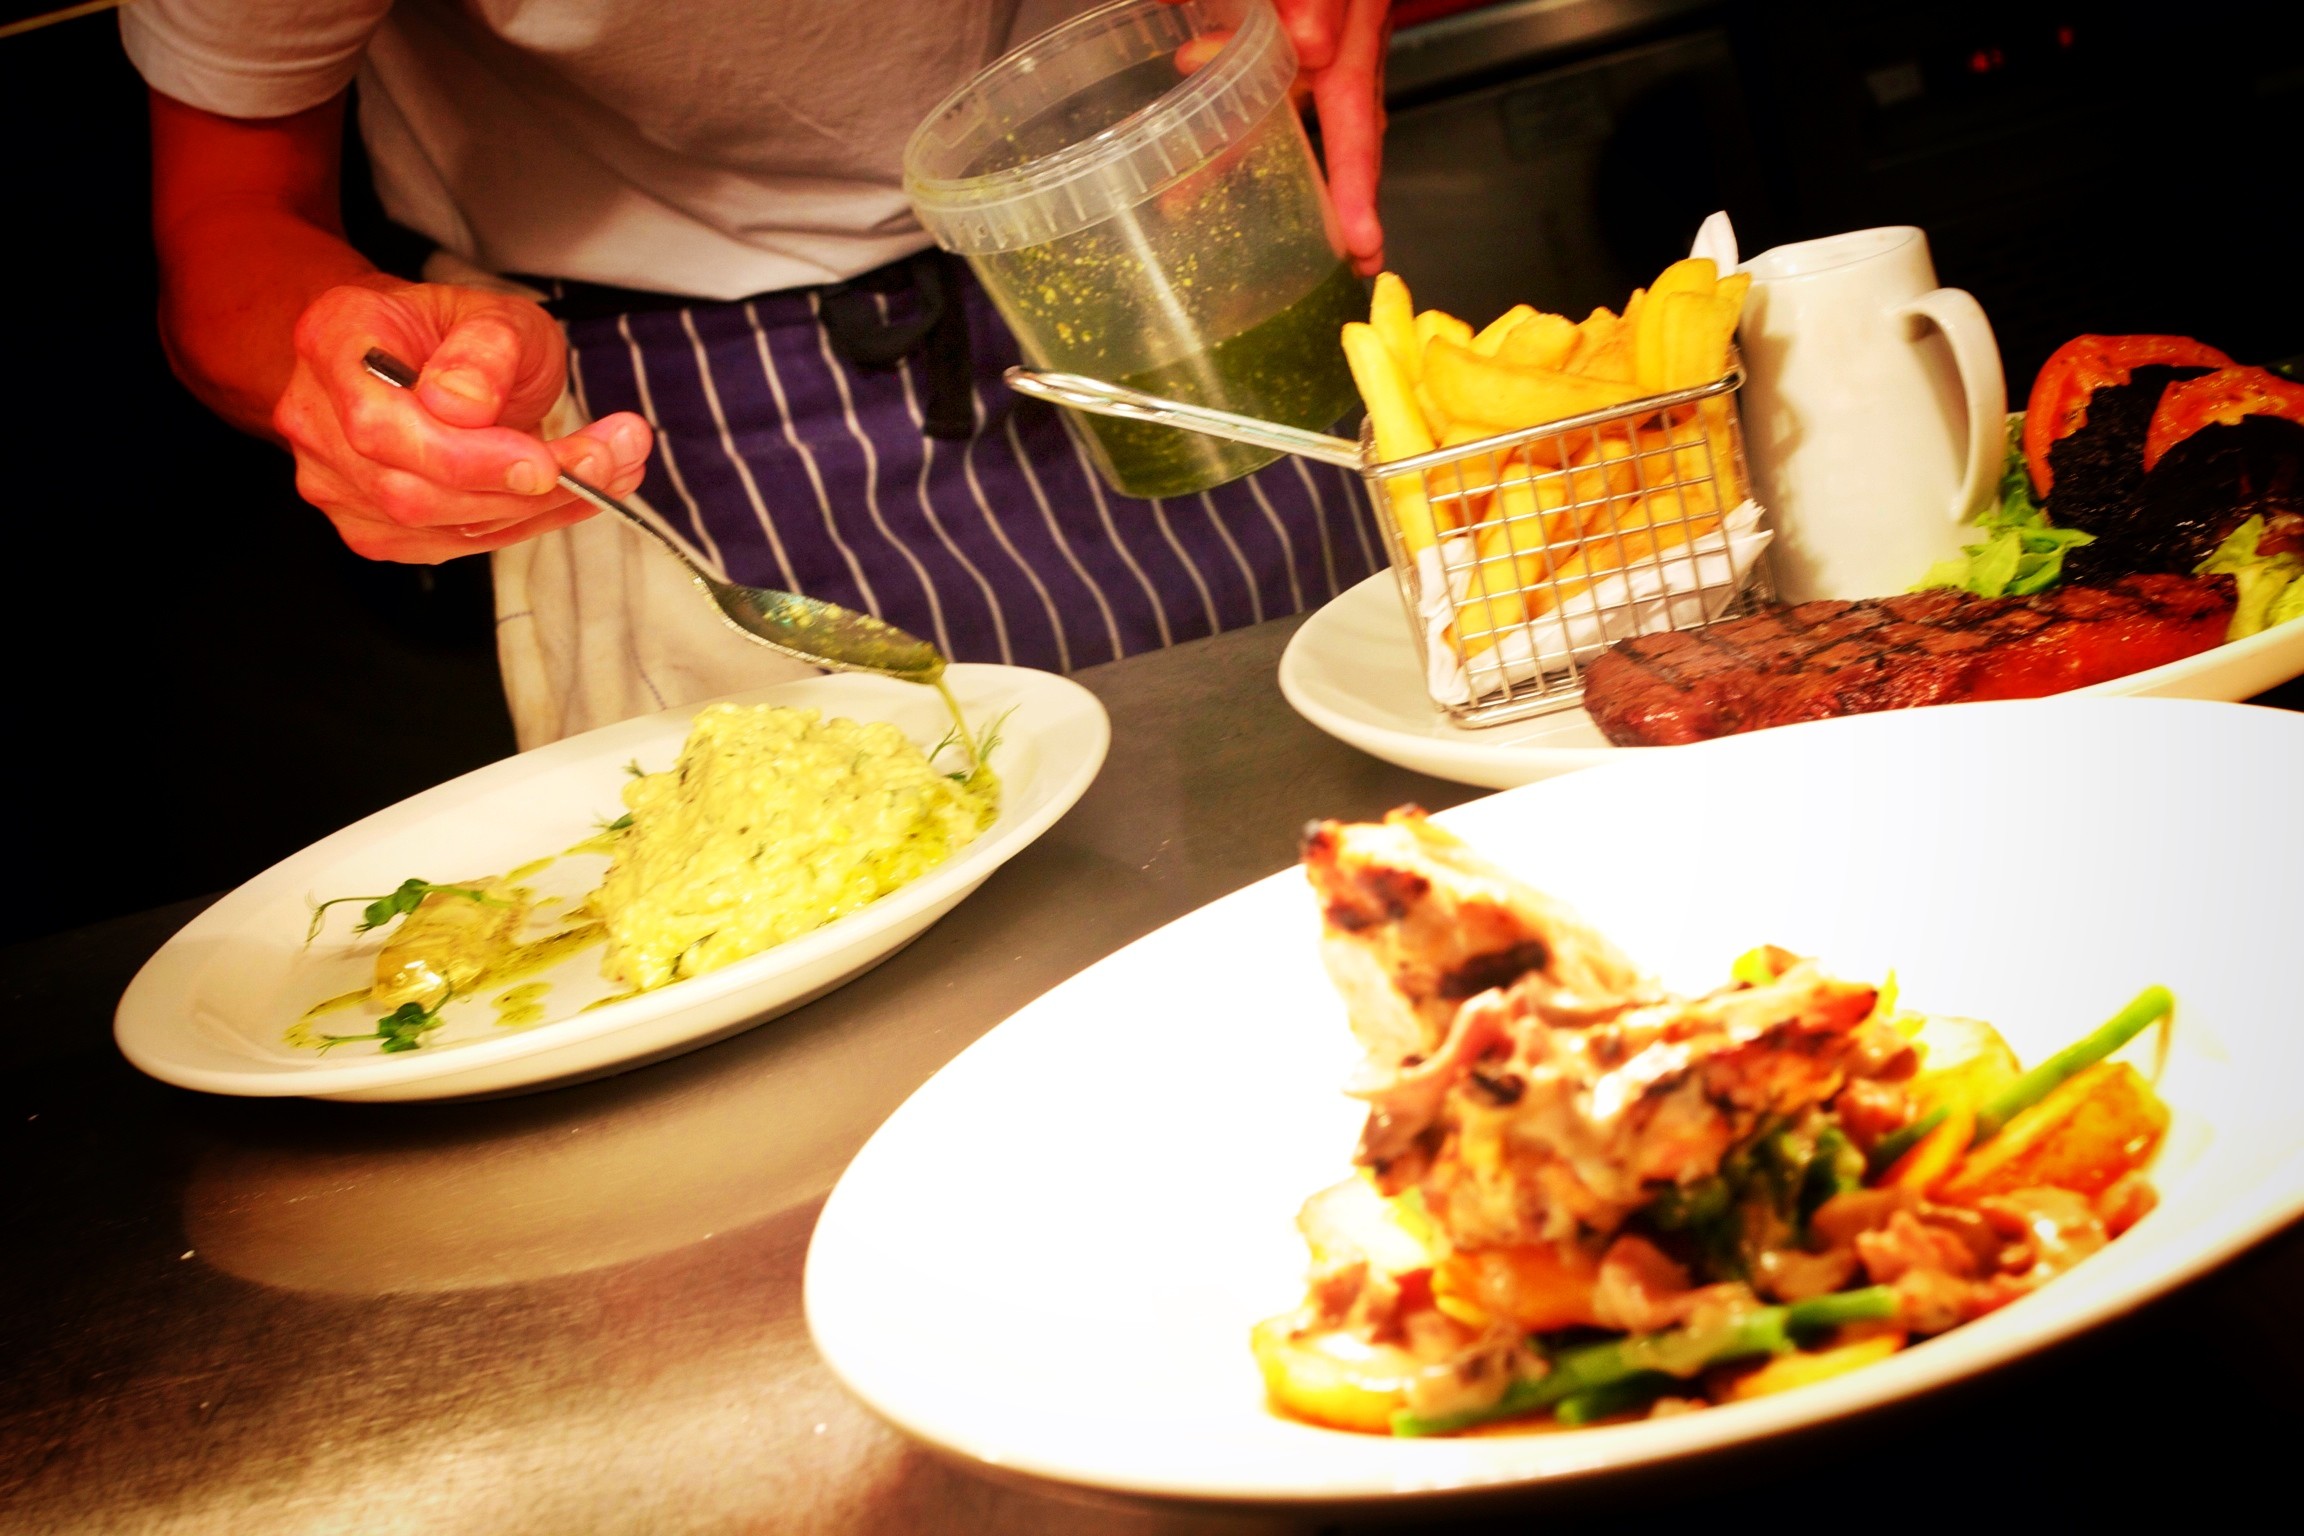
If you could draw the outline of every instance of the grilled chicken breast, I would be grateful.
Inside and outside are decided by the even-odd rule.
[[[1475,858],[1411,808],[1374,825],[1317,824],[1306,838],[1305,863],[1325,913],[1324,955],[1369,1057],[1357,1092],[1371,1108],[1357,1157],[1388,1195],[1416,1189],[1445,1238],[1460,1250],[1606,1237],[1663,1188],[1702,1180],[1768,1116],[1792,1116],[1837,1094],[1866,1040],[1876,989],[1825,977],[1812,962],[1782,955],[1775,980],[1685,1000],[1668,995],[1570,910]]]

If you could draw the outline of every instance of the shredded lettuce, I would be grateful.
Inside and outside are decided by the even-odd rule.
[[[1935,563],[1912,590],[1952,587],[1983,597],[2030,595],[2044,590],[2059,581],[2066,549],[2093,542],[2094,536],[2078,529],[2052,527],[2033,499],[2022,443],[2023,413],[2013,413],[2008,419],[2004,464],[1997,502],[1977,516],[1974,526],[1980,541],[1964,546],[1964,557]]]
[[[2304,558],[2286,552],[2267,556],[2256,553],[2265,526],[2262,516],[2252,516],[2236,528],[2195,570],[2195,574],[2231,573],[2237,586],[2237,605],[2227,633],[2227,640],[2237,640],[2304,615]]]

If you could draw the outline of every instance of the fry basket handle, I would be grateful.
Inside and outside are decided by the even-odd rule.
[[[1360,444],[1353,440],[1287,426],[1210,407],[1171,400],[1078,374],[1039,371],[1012,365],[1003,375],[1009,387],[1027,396],[1100,415],[1149,422],[1303,457],[1357,471],[1365,468]]]

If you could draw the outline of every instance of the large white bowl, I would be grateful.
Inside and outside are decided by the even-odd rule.
[[[1472,803],[1439,818],[1485,853],[1567,900],[1679,988],[1714,986],[1740,950],[1774,941],[1860,979],[1895,973],[1911,1007],[1992,1019],[2028,1061],[2080,1036],[2152,982],[2172,986],[2180,1005],[2162,1090],[2175,1115],[2155,1170],[2162,1206],[2111,1247],[2017,1304],[1864,1370],[1795,1392],[1672,1418],[1551,1434],[1401,1441],[1322,1430],[1270,1412],[1246,1344],[1252,1323],[1299,1302],[1305,1256],[1291,1219],[1304,1197],[1346,1174],[1361,1114],[1339,1091],[1353,1054],[1342,1012],[1316,961],[1317,912],[1300,874],[1264,880],[1150,935],[1040,998],[954,1060],[887,1122],[851,1165],[823,1212],[806,1267],[806,1310],[819,1349],[852,1391],[909,1433],[985,1465],[1132,1494],[1251,1501],[1334,1501],[1529,1484],[1682,1455],[1822,1421],[1985,1369],[2136,1306],[2304,1213],[2304,1048],[2294,953],[2304,925],[2304,716],[2234,705],[2074,698],[1871,715],[1644,754]]]
[[[390,891],[410,876],[443,882],[501,873],[579,842],[617,811],[627,762],[661,770],[674,760],[699,704],[605,727],[485,767],[375,814],[266,870],[196,918],[144,965],[117,1007],[114,1037],[132,1064],[167,1082],[214,1093],[406,1100],[502,1091],[616,1069],[696,1047],[796,1007],[892,955],[1054,823],[1092,782],[1108,747],[1108,720],[1096,698],[1068,679],[1022,668],[968,664],[949,668],[946,679],[972,725],[1005,715],[994,763],[1004,787],[998,821],[944,864],[859,912],[721,970],[618,1001],[599,971],[600,949],[583,950],[536,978],[550,982],[546,1021],[512,1031],[468,1007],[415,1050],[386,1056],[370,1043],[334,1047],[326,1054],[287,1043],[288,1030],[312,1004],[365,985],[377,941],[348,943],[342,910],[320,943],[303,942],[313,897]],[[935,694],[917,686],[870,676],[828,674],[740,695],[735,701],[817,707],[827,715],[895,722],[924,747],[937,741],[951,722]],[[577,900],[598,882],[604,855],[563,857],[536,881],[543,892]],[[367,1027],[373,1010],[324,1015],[318,1027],[348,1034]]]

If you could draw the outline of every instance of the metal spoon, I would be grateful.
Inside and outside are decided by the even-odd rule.
[[[687,570],[727,624],[748,639],[805,662],[838,670],[872,673],[921,684],[937,683],[947,663],[935,646],[877,618],[827,602],[777,590],[755,588],[722,581],[701,570],[678,545],[632,507],[564,471],[557,482],[601,510],[618,514],[662,545]],[[413,389],[418,371],[381,349],[367,351],[363,364],[374,377],[398,389]]]

